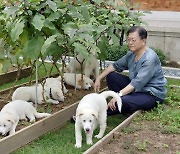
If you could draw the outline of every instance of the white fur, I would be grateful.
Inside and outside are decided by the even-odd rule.
[[[76,74],[76,82],[75,79],[75,74],[73,73],[64,73],[64,80],[66,84],[74,87],[76,86],[77,89],[81,89],[81,84],[82,82],[81,78],[81,74]],[[90,78],[85,76],[84,74],[83,76],[83,84],[82,88],[87,90],[91,88],[94,84],[94,83]]]
[[[84,129],[86,136],[86,143],[88,144],[92,144],[92,137],[94,129],[99,125],[100,126],[100,130],[98,135],[94,136],[99,139],[103,137],[106,128],[107,112],[107,103],[106,98],[110,96],[116,99],[119,104],[122,104],[120,96],[116,93],[112,91],[105,91],[100,94],[94,93],[92,93],[87,95],[82,98],[76,110],[75,130],[76,143],[75,146],[77,148],[81,148],[82,146],[82,129]]]
[[[35,120],[35,118],[41,118],[46,117],[52,115],[48,113],[38,113],[34,107],[33,107],[31,103],[25,101],[19,100],[14,100],[16,101],[12,101],[4,106],[1,111],[0,114],[0,134],[2,135],[6,135],[9,131],[9,135],[11,135],[15,133],[15,130],[17,125],[19,121],[20,120],[24,119],[25,120],[29,119],[30,122],[34,122]]]
[[[43,96],[44,94],[44,98],[47,103],[58,104],[60,100],[61,101],[64,101],[64,95],[63,95],[61,82],[56,78],[48,78],[45,80],[44,89],[43,91],[43,86],[40,84],[38,84],[37,89],[37,98],[38,96],[37,102],[38,104],[42,104],[43,100]],[[35,103],[36,95],[36,86],[34,85],[35,86],[30,86],[20,87],[15,90],[12,96],[12,100],[18,100],[31,101]],[[67,93],[67,90],[63,84],[63,87],[64,93]],[[50,96],[50,90],[51,88],[51,92],[53,99]]]
[[[98,60],[95,56],[91,55],[90,56],[87,60],[85,60],[84,59],[82,56],[78,55],[77,58],[79,60],[77,60],[73,58],[71,59],[69,63],[65,69],[65,72],[70,73],[82,73],[80,72],[81,70],[81,66],[79,62],[78,61],[82,62],[83,62],[83,68],[83,72],[85,75],[86,76],[90,78],[91,73],[92,74],[94,75],[95,79],[99,76],[99,64]],[[83,60],[84,60],[84,63],[83,61]]]

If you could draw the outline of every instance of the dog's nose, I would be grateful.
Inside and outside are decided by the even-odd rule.
[[[88,128],[86,128],[86,132],[89,132],[91,130]]]

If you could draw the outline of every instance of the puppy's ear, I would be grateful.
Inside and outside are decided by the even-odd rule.
[[[84,114],[82,110],[79,110],[78,112],[77,110],[76,117],[81,116]]]
[[[98,118],[98,113],[94,111],[92,114],[97,120]]]
[[[18,119],[15,118],[11,116],[12,117],[10,117],[6,120],[12,123],[12,124],[16,123]]]
[[[84,83],[84,79],[83,82],[80,78],[78,81],[77,79],[77,85],[76,86],[81,88],[81,84],[83,88],[84,86],[83,87]]]
[[[76,115],[76,117],[79,117],[83,115],[83,113],[78,112]]]

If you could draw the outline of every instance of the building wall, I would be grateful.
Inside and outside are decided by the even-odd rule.
[[[168,60],[173,61],[180,62],[180,31],[176,32],[169,32],[165,29],[163,29],[159,30],[158,28],[154,27],[149,27],[147,28],[148,32],[148,38],[147,42],[148,46],[162,49],[163,50],[165,54],[168,59]]]
[[[168,58],[172,61],[180,62],[180,12],[168,11],[151,11],[151,14],[147,14],[141,18],[141,19],[147,23],[145,26],[148,32],[148,46],[150,46],[162,49]]]
[[[134,7],[138,2],[140,5],[140,9],[143,10],[152,10],[156,11],[154,10],[159,11],[180,11],[180,0],[127,0],[130,1],[132,4],[133,2]]]

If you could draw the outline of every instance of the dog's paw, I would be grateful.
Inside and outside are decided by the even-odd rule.
[[[9,133],[9,135],[14,135],[15,134],[15,130],[11,130]]]
[[[33,119],[29,119],[31,120],[28,122],[33,123],[36,121],[35,118],[31,118]]]
[[[55,104],[59,104],[59,101],[54,101],[51,103]]]
[[[75,144],[75,148],[81,148],[83,146],[80,144]]]
[[[91,140],[87,141],[88,146],[89,145],[92,145],[93,144],[92,140]]]
[[[95,135],[96,138],[99,139],[103,137],[104,136],[97,134],[99,135]]]

